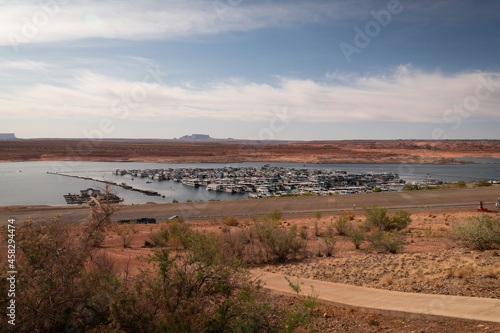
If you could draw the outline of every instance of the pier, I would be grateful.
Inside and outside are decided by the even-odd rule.
[[[48,172],[46,173],[55,175],[75,178],[94,181],[110,185],[121,187],[127,190],[129,190],[139,192],[149,196],[155,196],[166,197],[160,193],[155,191],[135,188],[124,183],[116,183],[111,181],[105,180],[95,179],[95,178],[79,176],[60,173],[52,172]]]

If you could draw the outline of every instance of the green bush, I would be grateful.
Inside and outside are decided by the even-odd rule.
[[[376,205],[369,207],[363,207],[366,216],[365,227],[369,230],[373,228],[380,230],[384,230],[389,229],[391,224],[391,220],[387,214],[388,209],[383,207],[379,207]]]
[[[359,249],[361,245],[365,238],[365,233],[359,228],[358,228],[353,227],[349,229],[347,234],[351,241],[354,245],[356,249]]]
[[[499,218],[495,219],[482,213],[481,215],[472,217],[461,223],[452,225],[452,237],[470,248],[480,250],[484,250],[500,246],[500,223]]]
[[[398,250],[400,250],[404,242],[402,236],[397,230],[394,230],[390,232],[380,231],[376,231],[370,234],[368,238],[374,248],[386,251],[390,253],[397,253]]]
[[[281,220],[282,216],[282,212],[280,210],[276,209],[274,210],[268,214],[268,217],[273,221],[277,222]]]
[[[223,223],[228,226],[237,226],[239,225],[239,221],[236,217],[230,216],[224,216],[223,219]]]
[[[348,218],[344,216],[340,216],[333,224],[339,235],[343,236],[346,235],[351,227],[351,223],[349,222]]]
[[[299,300],[299,304],[293,306],[285,312],[285,316],[282,320],[282,325],[281,332],[289,333],[294,332],[296,328],[302,324],[306,324],[310,323],[312,318],[314,314],[314,310],[318,305],[318,295],[314,293],[314,289],[311,295],[301,295],[301,283],[302,282],[298,281],[294,283],[289,279],[285,277],[291,289],[296,292],[297,296]]]
[[[408,211],[402,210],[396,210],[396,211],[392,216],[392,218],[391,229],[395,229],[400,230],[405,229],[410,224],[411,220],[411,215]]]
[[[379,207],[375,205],[369,207],[362,207],[366,214],[365,229],[369,230],[372,229],[376,229],[382,231],[387,231],[395,229],[397,230],[401,230],[407,227],[411,221],[411,214],[404,210],[397,210],[391,217],[387,213],[388,209],[383,207]]]
[[[297,254],[297,253],[305,248],[306,242],[302,239],[296,238],[297,228],[295,225],[288,229],[279,228],[276,224],[271,221],[264,220],[255,224],[255,231],[260,241],[266,250],[267,254],[272,256],[277,261],[282,263],[285,262],[290,258],[294,258]]]
[[[167,245],[169,237],[169,232],[167,228],[162,227],[161,229],[157,231],[153,231],[148,234],[149,243],[151,247],[163,247]]]

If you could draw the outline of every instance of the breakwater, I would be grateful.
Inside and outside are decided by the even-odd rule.
[[[101,180],[96,178],[66,174],[58,172],[47,172],[47,174],[69,177],[80,179],[93,181],[103,183],[107,185],[111,185],[116,186],[132,191],[139,192],[145,195],[149,196],[153,196],[166,197],[160,193],[155,191],[136,188],[133,187],[124,183],[117,183],[112,181],[106,180]]]

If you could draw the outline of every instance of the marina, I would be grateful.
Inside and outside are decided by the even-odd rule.
[[[179,182],[186,186],[198,188],[203,186],[207,191],[233,193],[248,193],[248,197],[252,198],[274,196],[351,194],[371,192],[377,189],[381,191],[401,191],[406,183],[396,172],[367,173],[350,173],[346,171],[299,168],[289,168],[267,164],[262,166],[252,167],[195,168],[171,168],[149,169],[115,169],[114,174],[118,176],[128,175],[132,177],[148,178],[159,181],[170,181]],[[439,184],[437,180],[427,181],[426,183]]]

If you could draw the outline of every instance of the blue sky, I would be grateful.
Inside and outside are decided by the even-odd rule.
[[[270,0],[122,1],[82,1],[72,0],[14,1],[0,1],[0,132],[14,132],[21,138],[51,137],[70,138],[171,138],[193,133],[203,133],[219,138],[313,140],[368,139],[500,139],[500,1],[428,0],[274,1]]]

